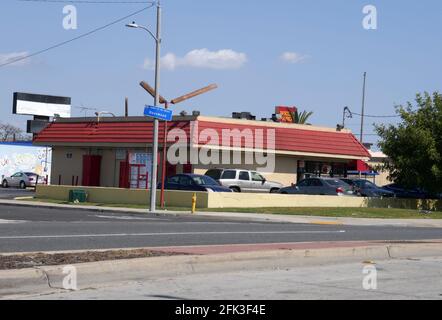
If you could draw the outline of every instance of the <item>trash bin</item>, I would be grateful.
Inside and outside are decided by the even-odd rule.
[[[77,202],[82,203],[87,202],[88,196],[87,192],[84,190],[70,190],[69,193],[69,202]]]

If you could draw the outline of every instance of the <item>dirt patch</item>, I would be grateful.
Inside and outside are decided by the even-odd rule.
[[[142,249],[136,250],[123,250],[111,251],[95,252],[91,251],[74,253],[66,253],[48,254],[42,253],[13,255],[0,255],[0,270],[20,269],[45,266],[67,265],[93,262],[117,260],[154,257],[169,256],[184,255],[183,253],[179,253],[155,251]]]

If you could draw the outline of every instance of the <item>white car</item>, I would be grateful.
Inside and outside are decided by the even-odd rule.
[[[277,182],[268,181],[259,172],[240,169],[212,169],[207,171],[205,175],[210,177],[219,182],[223,186],[230,188],[233,192],[254,193],[278,193],[283,186],[283,185]]]
[[[1,184],[3,188],[14,187],[18,187],[22,189],[24,189],[28,187],[35,187],[37,183],[37,178],[38,180],[38,184],[46,184],[46,178],[44,177],[39,176],[35,173],[27,172],[18,172],[9,177],[5,177],[2,182],[2,184]]]

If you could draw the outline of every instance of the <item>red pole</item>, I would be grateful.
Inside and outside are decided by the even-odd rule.
[[[163,145],[162,166],[162,175],[161,179],[162,183],[160,199],[161,208],[165,209],[165,185],[166,171],[167,143],[167,139],[168,123],[166,120],[164,123],[164,130]],[[165,108],[168,109],[168,102],[165,103]]]

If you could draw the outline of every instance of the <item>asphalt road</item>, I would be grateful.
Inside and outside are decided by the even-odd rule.
[[[27,190],[12,188],[4,188],[0,187],[0,199],[13,199],[17,197],[22,197],[33,196],[35,192],[31,189],[25,189]]]
[[[0,253],[96,249],[173,246],[207,245],[272,243],[281,243],[325,241],[393,240],[442,239],[442,229],[424,228],[332,226],[242,221],[229,219],[186,216],[164,216],[105,213],[77,210],[64,210],[0,205]]]

